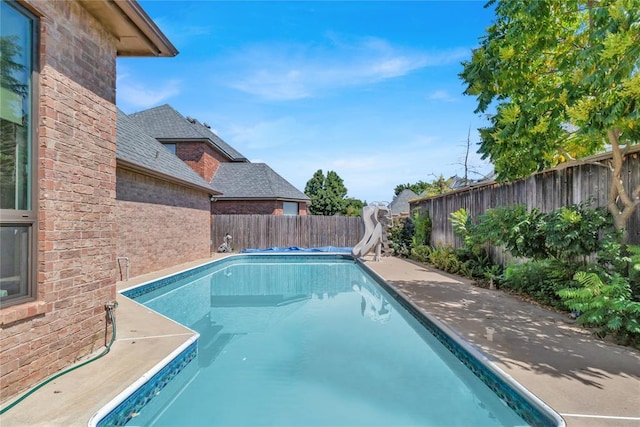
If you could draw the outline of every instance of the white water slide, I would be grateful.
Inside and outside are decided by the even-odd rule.
[[[354,246],[352,250],[352,255],[357,258],[363,257],[375,248],[376,251],[375,260],[380,262],[382,241],[382,225],[379,219],[379,214],[387,215],[389,211],[388,207],[383,205],[370,205],[363,208],[362,216],[365,227],[364,235],[363,239]]]

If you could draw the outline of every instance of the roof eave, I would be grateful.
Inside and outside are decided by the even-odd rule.
[[[190,188],[208,193],[209,195],[218,196],[222,195],[222,193],[210,187],[193,183],[177,178],[173,176],[156,171],[142,165],[119,158],[117,158],[116,163],[118,167],[126,169],[168,182],[175,183]]]
[[[262,196],[264,197],[252,197],[230,196],[223,196],[221,197],[217,197],[217,201],[284,201],[299,202],[309,204],[312,202],[306,199],[296,198],[272,197]]]
[[[175,47],[135,0],[77,0],[81,5],[104,26],[106,30],[116,38],[117,42],[116,47],[118,56],[127,56],[140,57],[149,56],[172,57],[177,55],[178,51]]]

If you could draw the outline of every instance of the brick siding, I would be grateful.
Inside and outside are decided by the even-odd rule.
[[[187,164],[202,177],[207,182],[211,182],[221,162],[229,161],[212,147],[209,143],[201,142],[181,142],[176,145],[176,155]]]
[[[219,200],[211,204],[211,211],[212,215],[219,214],[242,214],[271,215],[283,215],[283,201],[277,200]],[[307,205],[304,203],[298,203],[298,215],[307,215]]]
[[[1,400],[5,401],[51,375],[104,346],[110,335],[104,305],[115,298],[115,229],[116,109],[114,105],[115,85],[115,42],[85,10],[74,2],[57,2],[29,1],[25,4],[41,16],[39,104],[39,118],[37,139],[38,183],[37,266],[37,296],[36,301],[0,309],[0,388]]]
[[[117,240],[117,254],[130,260],[130,277],[169,267],[178,264],[210,256],[210,232],[209,195],[205,192],[194,190],[170,183],[132,171],[118,168],[117,172],[116,207],[118,227]],[[124,259],[120,261],[118,272],[118,279],[124,279],[125,271]]]
[[[269,215],[282,215],[282,203],[272,200],[248,201],[220,201],[220,200],[211,204],[211,212],[213,215],[218,214],[246,214]]]

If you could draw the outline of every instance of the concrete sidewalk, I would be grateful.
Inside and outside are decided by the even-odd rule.
[[[443,322],[483,353],[501,369],[559,413],[570,427],[623,427],[640,426],[640,352],[593,338],[589,332],[577,326],[567,316],[539,307],[498,291],[479,288],[462,279],[402,259],[386,257],[379,262],[367,260],[366,265],[384,278],[400,293],[422,310]],[[495,331],[491,335],[489,328]]]
[[[497,291],[477,288],[461,279],[397,258],[383,258],[380,262],[366,261],[367,265],[388,281],[402,294],[426,312],[442,321],[491,359],[499,367],[563,416],[569,427],[632,427],[640,427],[640,352],[592,339],[589,333],[575,326],[567,317],[535,306]],[[109,354],[94,362],[58,378],[40,389],[0,417],[0,426],[86,426],[93,414],[192,336],[192,331],[119,295],[116,316],[118,337]],[[207,259],[142,276],[117,284],[121,289],[186,269],[211,260]],[[487,328],[493,328],[496,332],[491,336],[487,334]]]

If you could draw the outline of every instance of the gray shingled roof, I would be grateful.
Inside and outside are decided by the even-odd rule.
[[[410,207],[409,200],[418,197],[416,193],[409,189],[404,189],[400,194],[396,196],[392,202],[389,205],[392,215],[409,214],[410,212]]]
[[[211,186],[184,162],[165,148],[161,143],[144,132],[124,113],[118,109],[117,117],[116,158],[129,163],[174,179],[217,193]]]
[[[224,194],[217,198],[221,200],[228,199],[281,199],[310,202],[310,199],[302,192],[298,190],[264,163],[221,163],[216,173],[211,182],[212,187],[217,189]]]
[[[229,158],[230,161],[238,161],[243,162],[248,160],[245,157],[220,138],[205,125],[194,119],[187,119],[167,104],[135,113],[129,115],[130,119],[138,125],[149,135],[160,140],[176,140],[180,141],[199,140],[207,140],[222,154]]]

